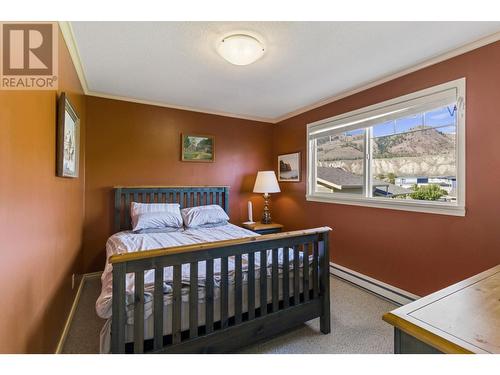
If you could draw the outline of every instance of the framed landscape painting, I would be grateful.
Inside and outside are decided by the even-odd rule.
[[[300,182],[300,171],[301,155],[300,151],[295,153],[279,155],[278,158],[278,182]]]
[[[80,120],[74,108],[65,93],[61,93],[58,103],[57,118],[57,149],[56,158],[57,162],[56,171],[57,176],[73,178],[78,178],[79,169],[80,137]]]
[[[181,144],[182,152],[181,159],[182,161],[197,162],[214,162],[215,158],[215,140],[214,136],[205,135],[183,134],[181,136],[182,140]]]

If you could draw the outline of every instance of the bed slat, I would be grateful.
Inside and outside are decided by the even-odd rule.
[[[134,294],[134,353],[143,353],[144,345],[144,272],[140,271],[135,273]]]
[[[229,191],[228,189],[224,189],[224,203],[223,207],[224,207],[227,214],[229,215],[229,208],[230,210],[229,203]]]
[[[198,336],[198,262],[190,262],[190,283],[189,306],[189,320],[190,333],[189,337],[194,338]]]
[[[299,264],[299,246],[295,245],[293,249],[294,249],[293,256],[293,265],[294,281],[293,286],[294,284],[294,305],[298,305],[300,302],[300,278],[299,271],[300,273]]]
[[[242,319],[242,256],[243,255],[239,254],[235,256],[235,291],[234,289],[235,294],[234,298],[235,308],[235,324],[241,323]]]
[[[213,270],[213,259],[206,259],[206,278],[205,285],[206,291],[205,289],[206,307],[206,333],[210,333],[213,332],[214,306],[213,304],[214,300],[214,296],[213,293],[214,289]]]
[[[289,274],[290,270],[289,263],[289,248],[284,246],[283,251],[283,302],[284,308],[290,307],[289,306],[290,295],[289,288]]]
[[[278,257],[278,253],[279,249],[276,248],[272,250],[272,311],[274,312],[278,311],[279,307],[279,287],[278,268],[278,264],[279,260]]]
[[[221,257],[221,279],[220,286],[221,320],[221,329],[227,328],[228,324],[228,257]]]
[[[248,286],[247,284],[248,290],[248,319],[251,320],[255,318],[255,254],[251,251],[248,255]]]
[[[303,273],[303,290],[304,302],[310,301],[309,300],[309,288],[310,290],[309,283],[309,245],[311,244],[304,244],[302,250],[303,248],[303,262],[302,260],[303,265],[302,269]]]
[[[182,305],[181,296],[181,287],[182,289],[181,279],[182,275],[181,264],[177,264],[173,266],[173,289],[172,312],[173,310],[172,319],[172,343],[175,344],[179,343],[181,340],[181,309]]]
[[[163,281],[164,267],[155,267],[154,296],[154,350],[160,350],[163,346],[163,311],[164,307],[163,288]]]
[[[125,228],[131,228],[131,221],[130,212],[131,204],[130,197],[130,193],[126,192],[125,195]]]
[[[260,305],[261,317],[267,315],[267,250],[260,251]]]
[[[181,209],[185,207],[185,203],[184,205],[185,199],[185,193],[184,189],[181,189],[179,192],[179,198],[178,196],[180,207]]]
[[[314,299],[318,298],[319,291],[318,280],[318,265],[319,267],[318,260],[319,256],[318,247],[318,243],[314,241],[313,246],[313,259],[312,268],[313,266],[312,275],[313,293],[313,297]]]
[[[121,229],[122,210],[126,212],[126,210],[123,210],[122,205],[122,190],[121,188],[117,188],[116,190],[115,188],[115,197],[114,218],[114,226],[115,230],[120,229]]]

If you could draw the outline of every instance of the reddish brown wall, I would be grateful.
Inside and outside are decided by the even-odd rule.
[[[498,198],[500,182],[500,118],[499,114],[500,94],[500,41],[324,106],[279,123],[274,130],[274,154],[302,151],[302,183],[280,184],[284,193],[276,195],[274,206],[274,217],[291,229],[324,225],[333,227],[331,261],[414,293],[423,295],[500,263],[500,202]],[[457,217],[323,203],[306,202],[305,197],[305,164],[306,124],[452,80],[466,76],[467,94],[466,133],[467,213],[465,217]]]
[[[116,185],[132,186],[143,185],[230,185],[230,215],[233,222],[241,222],[246,216],[246,204],[249,199],[254,200],[257,212],[261,212],[262,198],[251,193],[256,173],[260,169],[272,169],[272,129],[273,125],[225,117],[93,97],[87,97],[88,124],[87,133],[86,217],[84,235],[84,267],[87,272],[100,270],[104,267],[106,238],[112,233],[112,212],[113,206],[112,187]],[[181,132],[215,135],[215,163],[180,162]]]
[[[54,352],[69,311],[76,289],[71,291],[71,274],[80,271],[82,234],[84,210],[85,140],[85,100],[74,68],[61,35],[59,41],[59,89],[67,92],[81,118],[81,144],[80,179],[68,179],[55,176],[56,128],[56,93],[47,91],[0,91],[0,239],[0,278],[2,307],[0,311],[0,353]]]

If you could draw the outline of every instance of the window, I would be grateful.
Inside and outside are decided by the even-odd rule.
[[[460,79],[308,125],[307,131],[308,145],[308,171],[307,200],[317,201],[464,216],[465,212],[465,78]]]

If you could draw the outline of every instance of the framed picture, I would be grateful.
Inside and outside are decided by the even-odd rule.
[[[181,146],[182,152],[181,159],[182,161],[197,162],[215,162],[215,140],[214,136],[206,135],[182,134],[181,137]]]
[[[80,140],[80,120],[74,108],[65,93],[61,93],[58,101],[57,120],[57,153],[56,157],[57,165],[56,170],[57,176],[74,178],[78,178],[79,168]]]
[[[279,155],[278,158],[278,182],[299,182],[301,174],[300,168],[301,164],[301,155],[300,151],[295,153]]]

